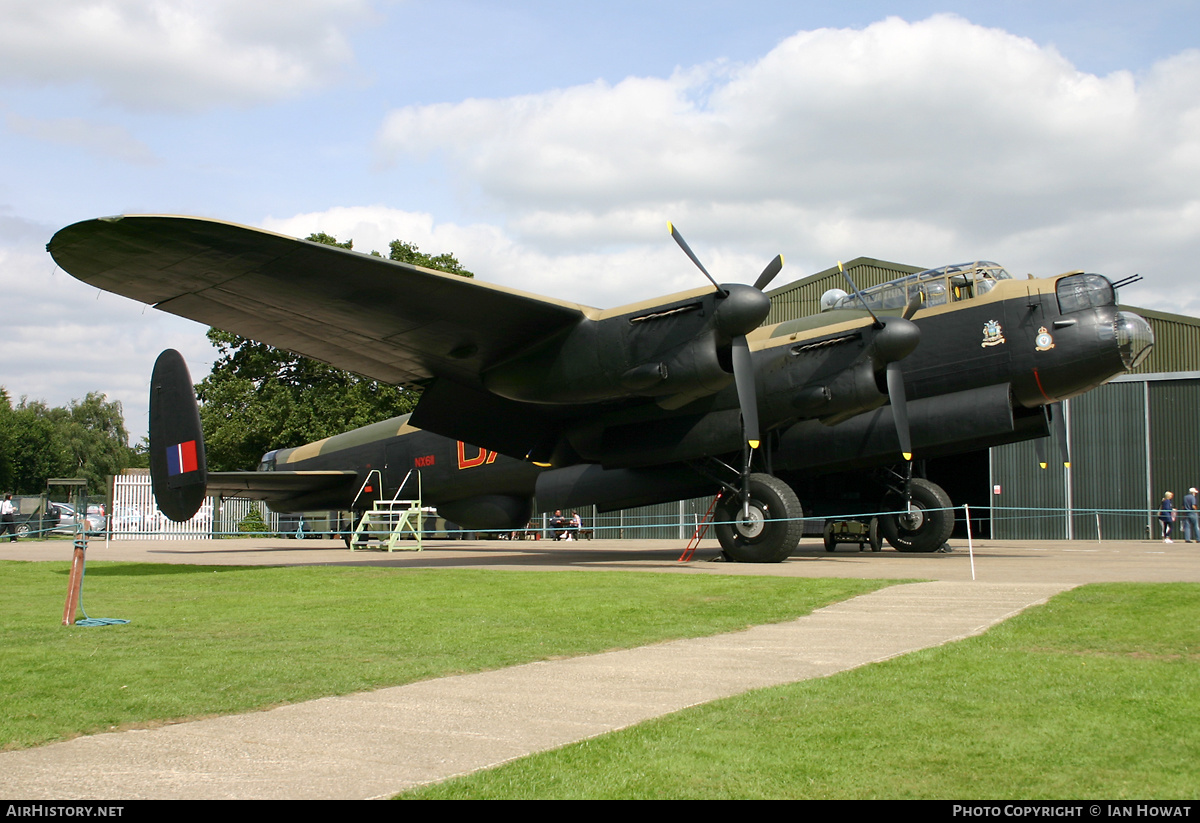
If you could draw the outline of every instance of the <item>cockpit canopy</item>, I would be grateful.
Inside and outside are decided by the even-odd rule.
[[[862,295],[868,306],[875,311],[902,309],[913,299],[919,296],[923,307],[930,307],[972,298],[987,293],[1000,280],[1012,279],[1010,274],[997,263],[985,261],[977,261],[930,269],[863,290]],[[862,305],[854,294],[832,297],[830,289],[821,299],[822,311],[841,309],[861,309]]]

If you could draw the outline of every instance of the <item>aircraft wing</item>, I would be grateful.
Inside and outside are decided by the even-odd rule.
[[[221,221],[177,216],[125,216],[82,221],[58,231],[46,247],[60,267],[84,282],[155,306],[160,309],[390,384],[414,386],[442,376],[462,385],[478,385],[480,369],[584,319],[586,307],[373,256]]]
[[[267,501],[274,511],[299,511],[322,507],[313,503],[324,503],[326,508],[337,508],[328,499],[342,501],[350,498],[360,485],[358,473],[354,471],[244,471],[240,472],[208,472],[206,494],[215,496],[244,498]]]

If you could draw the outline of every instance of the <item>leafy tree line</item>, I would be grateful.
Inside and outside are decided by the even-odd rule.
[[[130,448],[120,401],[108,401],[105,394],[91,392],[82,400],[72,400],[68,406],[51,408],[44,401],[30,400],[24,397],[14,406],[6,390],[0,386],[0,489],[20,494],[41,494],[49,477],[83,477],[87,479],[89,493],[103,493],[107,488],[108,477],[130,467],[148,465],[146,454]]]
[[[210,374],[197,385],[209,468],[215,471],[253,470],[264,453],[272,449],[293,447],[412,411],[420,393],[375,381],[212,327],[206,335],[219,352]],[[473,277],[452,254],[428,255],[414,245],[397,240],[390,243],[388,258],[467,277]],[[309,234],[308,240],[353,249],[353,240],[341,242],[326,233]]]

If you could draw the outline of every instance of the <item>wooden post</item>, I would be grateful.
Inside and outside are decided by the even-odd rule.
[[[86,546],[86,537],[85,533],[78,533],[75,539],[72,563],[69,578],[69,587],[66,602],[64,609],[62,625],[67,626],[75,624],[75,617],[80,601],[81,587],[84,570]]]

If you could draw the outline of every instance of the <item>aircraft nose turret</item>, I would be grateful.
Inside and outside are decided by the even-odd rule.
[[[1153,331],[1147,321],[1132,312],[1122,311],[1117,313],[1114,323],[1119,351],[1126,370],[1132,370],[1142,363],[1152,350],[1154,343]]]

